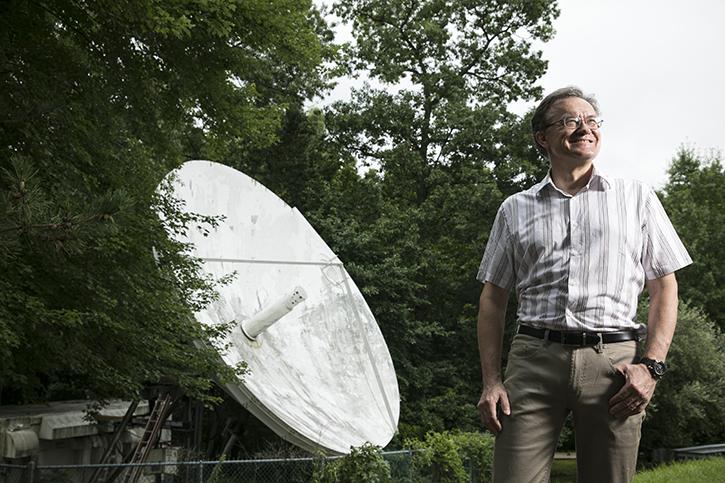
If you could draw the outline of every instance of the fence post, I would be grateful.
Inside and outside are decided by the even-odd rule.
[[[198,461],[198,469],[197,474],[198,480],[197,478],[198,483],[203,483],[203,466],[201,461]]]
[[[30,483],[34,483],[35,481],[35,465],[36,467],[35,461],[31,460],[28,464],[27,468],[28,472],[28,480]]]

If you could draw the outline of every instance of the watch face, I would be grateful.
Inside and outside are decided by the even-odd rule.
[[[646,358],[642,358],[640,362],[646,366],[649,370],[653,377],[657,379],[661,378],[666,372],[666,366],[664,362],[658,361],[651,359]]]

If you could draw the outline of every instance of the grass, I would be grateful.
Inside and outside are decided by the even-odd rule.
[[[572,483],[576,482],[576,460],[572,459],[560,459],[562,460],[555,459],[552,465],[550,479],[551,483]]]
[[[662,466],[639,473],[634,477],[634,483],[662,483],[666,482],[689,483],[700,483],[721,482],[725,481],[725,457],[719,457],[700,460],[693,460],[685,462],[680,462]]]
[[[633,483],[667,483],[671,482],[684,483],[706,483],[725,482],[725,457],[720,457],[700,460],[694,460],[669,464],[645,471],[636,474]],[[551,472],[551,483],[576,483],[576,460],[554,460]]]

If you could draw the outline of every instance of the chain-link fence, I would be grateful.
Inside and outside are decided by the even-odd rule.
[[[33,470],[33,464],[26,465],[4,465],[0,464],[0,483],[24,483],[32,480]]]
[[[107,482],[122,483],[131,471],[137,468],[141,470],[139,483],[308,483],[316,471],[338,457],[329,458],[302,458],[239,460],[233,461],[204,461],[164,463],[90,465],[61,465],[47,466],[31,464],[25,465],[0,465],[0,483],[72,483]],[[400,482],[414,481],[411,471],[411,467],[414,451],[404,450],[400,451],[383,452],[383,456],[390,466],[393,481]]]

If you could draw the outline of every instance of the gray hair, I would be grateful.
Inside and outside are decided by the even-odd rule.
[[[594,109],[597,115],[601,115],[598,103],[593,95],[584,94],[580,88],[575,86],[568,86],[556,90],[545,97],[537,107],[531,120],[531,124],[534,146],[542,155],[547,156],[547,151],[536,141],[536,133],[544,130],[548,120],[547,118],[550,109],[555,102],[561,99],[572,97],[578,97],[588,102]]]

